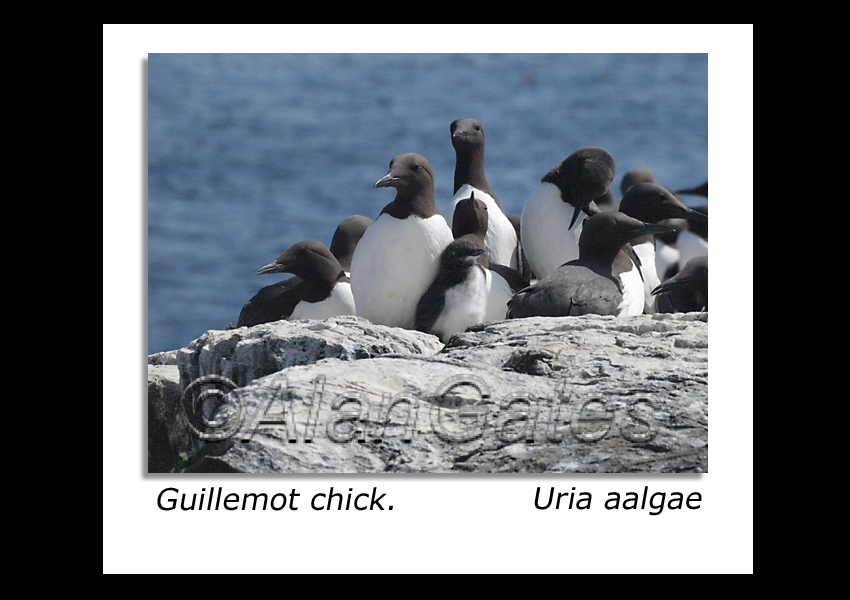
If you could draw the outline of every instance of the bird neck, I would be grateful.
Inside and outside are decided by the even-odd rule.
[[[302,281],[301,285],[302,293],[302,297],[305,301],[313,303],[321,301],[327,298],[334,286],[336,282],[330,282],[325,279],[317,279],[319,280]]]
[[[412,192],[405,190],[399,190],[394,200],[383,208],[381,215],[385,213],[397,219],[404,219],[412,215],[425,219],[440,213],[436,206],[433,184],[432,186],[424,187]]]
[[[486,178],[484,167],[484,157],[483,148],[476,148],[469,150],[456,152],[456,164],[454,176],[454,194],[464,185],[468,184],[487,193],[498,202]]]
[[[486,250],[484,235],[477,232],[471,232],[455,238],[456,239],[468,241],[477,247],[486,251],[482,254],[475,260],[477,264],[485,268],[490,268],[489,259]]]

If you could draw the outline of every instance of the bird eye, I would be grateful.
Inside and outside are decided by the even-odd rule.
[[[411,170],[416,171],[420,168],[419,165],[414,164],[411,166]]]

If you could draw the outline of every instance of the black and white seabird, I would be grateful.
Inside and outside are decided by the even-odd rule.
[[[589,215],[600,211],[594,199],[606,193],[615,175],[615,162],[613,157],[606,149],[595,147],[585,147],[574,151],[557,166],[550,170],[541,180],[541,184],[527,199],[522,210],[521,225],[523,251],[535,276],[542,279],[553,273],[561,265],[579,257],[579,240],[584,219]]]
[[[331,253],[336,257],[346,274],[350,274],[351,263],[356,246],[368,227],[372,224],[372,220],[362,215],[352,215],[343,220],[338,226],[335,231],[331,242],[330,249]]]
[[[658,312],[690,312],[708,310],[708,255],[703,255],[692,259],[674,276],[652,290],[652,294],[658,296],[657,302]]]
[[[336,257],[320,241],[306,240],[292,245],[273,262],[258,269],[254,274],[281,273],[292,273],[295,277],[264,287],[243,306],[236,327],[250,326],[280,320],[323,319],[338,315],[355,314],[355,305],[349,281]]]
[[[666,188],[656,183],[638,183],[629,187],[620,203],[620,212],[646,223],[662,223],[670,219],[684,219],[689,222],[701,223],[707,220],[707,216],[688,207]],[[644,311],[651,314],[655,309],[655,298],[651,293],[660,283],[664,273],[658,274],[657,270],[656,255],[657,242],[653,234],[632,240],[629,244],[635,255],[644,282],[646,306]]]
[[[390,163],[389,172],[375,183],[374,188],[394,187],[396,191],[395,199],[385,206],[378,218],[370,225],[357,245],[351,265],[351,284],[358,315],[374,323],[413,329],[417,304],[436,276],[442,251],[453,241],[451,229],[435,205],[433,170],[426,158],[418,154],[406,153],[395,157]]]
[[[663,275],[672,266],[677,264],[678,258],[678,251],[675,244],[678,231],[685,226],[685,222],[680,219],[663,223],[678,230],[656,237],[656,272]],[[631,187],[639,183],[658,183],[650,169],[646,167],[640,166],[629,169],[623,176],[620,183],[621,198],[623,198]]]
[[[451,202],[451,210],[453,214],[457,202],[468,197],[474,192],[476,197],[486,203],[490,214],[489,225],[485,242],[485,246],[489,258],[492,262],[517,269],[519,264],[516,231],[508,219],[499,200],[487,180],[484,168],[484,153],[485,143],[484,132],[480,122],[475,119],[457,119],[450,124],[451,142],[456,154],[454,178],[454,195]]]
[[[580,257],[556,269],[552,274],[518,293],[509,304],[508,318],[516,318],[538,316],[574,316],[588,314],[613,315],[620,317],[643,314],[644,292],[642,281],[635,265],[621,249],[628,242],[641,236],[666,231],[666,226],[645,223],[619,212],[599,212],[585,221],[580,240]]]
[[[240,314],[239,326],[251,325],[278,320],[286,317],[280,317],[281,311],[287,302],[293,298],[288,291],[304,281],[300,277],[294,276],[262,288],[243,308],[244,319]],[[346,276],[349,276],[350,265],[354,250],[360,238],[372,221],[363,215],[353,215],[343,220],[335,230],[329,250],[337,260]],[[255,274],[286,272],[277,270],[273,267],[283,258],[279,256],[279,260],[256,271]]]
[[[445,344],[453,334],[465,331],[468,327],[486,321],[487,298],[490,285],[488,270],[477,263],[478,257],[486,251],[467,239],[458,239],[449,244],[441,254],[438,271],[434,280],[419,300],[416,311],[414,328],[437,336]]]
[[[487,306],[484,317],[484,322],[505,320],[507,311],[507,303],[515,293],[528,285],[529,281],[518,270],[490,261],[485,252],[477,257],[477,263],[487,270],[485,274],[487,281]],[[453,217],[452,230],[455,239],[468,241],[481,249],[485,249],[485,240],[489,225],[489,210],[484,202],[476,198],[473,191],[470,197],[459,201],[456,205]]]

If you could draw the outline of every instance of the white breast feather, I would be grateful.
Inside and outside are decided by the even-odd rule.
[[[487,297],[487,304],[484,322],[502,321],[506,319],[508,307],[507,303],[513,297],[513,293],[507,281],[499,274],[488,270],[489,287]]]
[[[575,207],[562,201],[560,192],[554,184],[545,182],[529,196],[524,205],[521,217],[521,229],[523,249],[526,257],[536,277],[541,280],[554,272],[561,265],[579,257],[578,242],[582,229],[582,222],[586,215],[582,210],[572,228],[568,229]]]
[[[656,238],[656,248],[655,257],[656,273],[662,276],[665,274],[670,266],[678,262],[679,258],[679,253],[678,248],[665,244]]]
[[[453,334],[465,331],[468,327],[485,321],[485,314],[489,284],[489,271],[476,266],[471,271],[469,277],[461,284],[447,290],[445,296],[445,304],[442,312],[435,322],[433,327],[434,331],[441,332],[441,342],[446,343]]]
[[[351,315],[356,314],[355,305],[349,282],[339,282],[332,288],[330,296],[326,299],[322,301],[314,303],[302,301],[298,303],[290,316],[287,320],[318,319],[325,319],[339,315]]]
[[[677,238],[677,245],[680,254],[679,259],[679,269],[682,269],[690,259],[700,256],[708,254],[708,244],[706,240],[700,236],[688,230],[682,230]]]
[[[351,286],[358,315],[378,324],[408,328],[413,328],[416,308],[421,297],[436,276],[439,257],[444,248],[452,241],[451,231],[442,215],[437,214],[425,220],[414,216],[398,220],[384,213],[368,228],[356,247],[351,266]]]
[[[645,294],[643,283],[638,269],[636,265],[632,265],[632,269],[619,275],[621,281],[623,296],[622,302],[618,305],[618,317],[634,316],[644,314]]]
[[[651,295],[651,291],[661,283],[656,271],[655,252],[655,246],[652,242],[648,242],[632,246],[641,263],[640,269],[642,274],[646,305],[651,308],[654,307],[656,297]]]

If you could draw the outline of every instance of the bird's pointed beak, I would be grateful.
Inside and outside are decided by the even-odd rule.
[[[266,265],[258,269],[253,273],[256,275],[274,273],[284,273],[289,272],[289,268],[292,266],[288,263],[282,263],[274,262]]]
[[[400,179],[396,177],[394,177],[390,172],[377,181],[372,188],[389,187],[394,187]]]
[[[578,216],[584,209],[584,207],[576,207],[573,213],[571,221],[568,230],[571,230],[573,226],[577,220]]]
[[[656,295],[662,293],[667,293],[676,289],[684,287],[687,281],[678,281],[672,279],[660,284],[651,291],[651,295]]]
[[[595,203],[592,198],[582,202],[580,206],[576,206],[574,211],[572,217],[568,230],[571,230],[578,218],[579,213],[582,212],[589,216],[596,213],[601,212]],[[573,186],[572,195],[573,199],[578,198],[578,193]]]
[[[453,133],[452,136],[454,138],[464,139],[464,138],[468,137],[469,134],[465,132],[459,127],[457,127]]]
[[[702,212],[689,208],[683,216],[687,220],[697,222],[708,222],[708,216]]]
[[[659,235],[674,232],[675,229],[666,225],[650,223],[645,223],[642,228],[639,228],[636,232],[638,236],[649,235]]]

